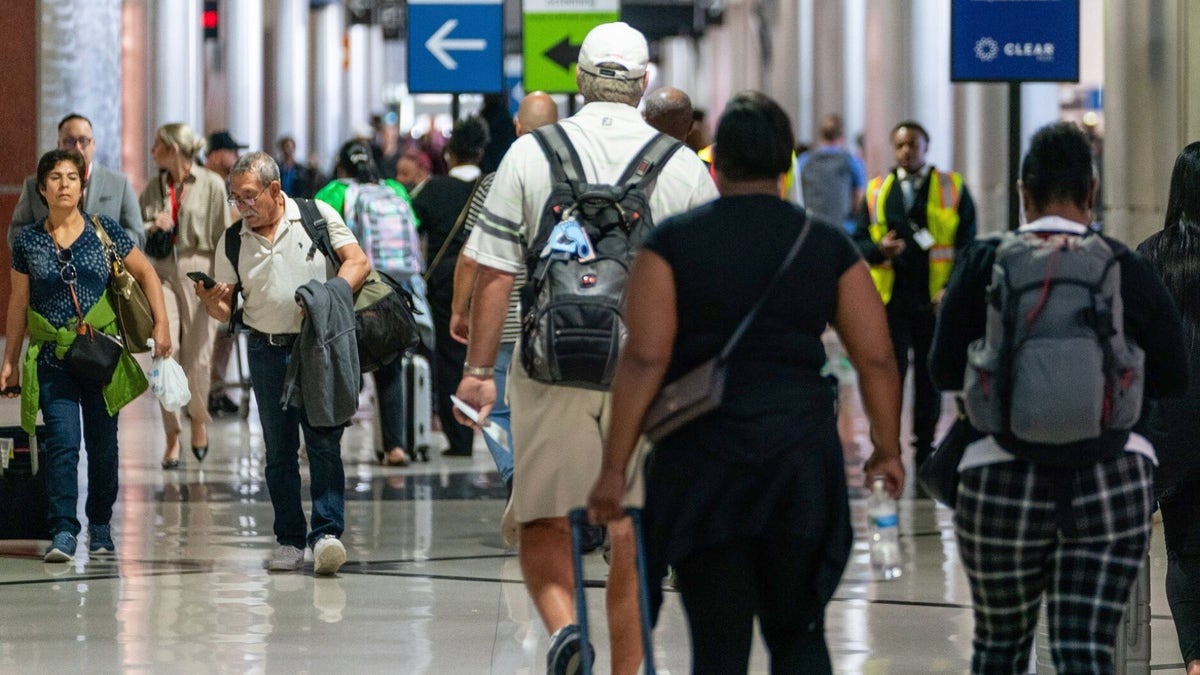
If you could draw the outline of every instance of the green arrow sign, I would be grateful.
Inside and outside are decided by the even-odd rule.
[[[552,93],[576,93],[575,66],[580,45],[588,32],[597,25],[619,20],[619,0],[527,0],[524,4],[523,25],[524,91],[544,91]]]

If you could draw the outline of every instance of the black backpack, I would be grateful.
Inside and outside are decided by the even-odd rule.
[[[368,373],[392,362],[419,342],[412,298],[396,279],[383,272],[372,270],[355,296],[356,341],[358,346],[361,373]],[[312,243],[308,254],[310,258],[319,250],[336,269],[342,264],[331,243],[327,222],[312,199],[294,199],[301,211],[301,222]],[[238,267],[241,245],[240,229],[242,224],[240,220],[225,230],[225,253],[239,279],[234,291],[230,325],[231,332],[241,321],[241,315],[236,306],[236,298],[242,287]]]
[[[579,156],[560,124],[537,129],[534,133],[550,165],[553,185],[525,260],[529,281],[521,290],[522,337],[521,346],[522,365],[532,379],[546,383],[602,390],[609,388],[625,332],[621,316],[621,303],[629,267],[636,251],[654,226],[648,205],[654,179],[682,143],[659,133],[636,154],[615,185],[588,183]],[[577,255],[547,255],[556,226],[574,219],[590,239],[590,250]]]

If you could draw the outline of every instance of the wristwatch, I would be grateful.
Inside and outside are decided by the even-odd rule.
[[[464,363],[463,374],[475,377],[490,377],[494,375],[494,366],[473,366],[468,363]]]

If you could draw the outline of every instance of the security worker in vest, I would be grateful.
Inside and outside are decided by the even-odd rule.
[[[871,179],[866,189],[865,208],[859,209],[859,222],[853,236],[869,266],[874,281],[887,310],[889,329],[902,381],[908,368],[910,347],[913,353],[913,430],[916,467],[932,452],[935,429],[941,413],[941,396],[932,385],[926,361],[934,333],[936,311],[956,257],[974,239],[976,231],[975,208],[960,173],[938,170],[924,161],[930,138],[926,130],[916,121],[902,121],[892,129],[891,138],[896,166],[888,174]]]

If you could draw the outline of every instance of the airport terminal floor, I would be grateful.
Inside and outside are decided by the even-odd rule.
[[[273,546],[271,509],[263,477],[263,447],[254,409],[248,420],[222,416],[210,426],[211,453],[202,464],[187,455],[181,471],[163,471],[159,465],[163,440],[157,407],[147,395],[121,413],[120,492],[112,524],[119,554],[114,561],[89,560],[84,537],[73,563],[45,564],[40,557],[46,542],[0,541],[0,673],[327,673],[544,674],[548,637],[523,586],[516,554],[503,545],[499,528],[506,492],[480,439],[472,458],[442,458],[436,448],[429,461],[402,468],[381,467],[374,459],[375,430],[369,392],[345,439],[347,564],[333,578],[313,578],[311,558],[303,573],[266,573],[261,563]],[[900,506],[904,575],[896,581],[872,581],[863,536],[865,510],[858,452],[846,451],[857,535],[853,556],[827,613],[827,636],[835,672],[871,674],[964,673],[970,666],[972,623],[969,591],[953,538],[951,512],[927,500],[902,499]],[[1156,524],[1151,555],[1152,671],[1183,671],[1163,586],[1166,566],[1160,525]],[[686,674],[690,669],[687,628],[677,594],[669,591],[654,641],[658,673]],[[608,571],[601,554],[588,555],[585,566],[597,674],[609,672],[602,588]],[[757,636],[749,672],[768,673],[767,655]],[[856,419],[859,446],[865,445],[865,419]]]

